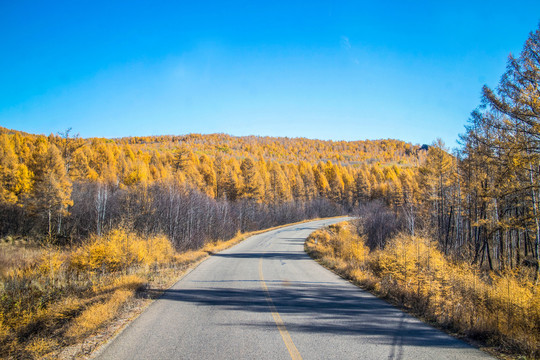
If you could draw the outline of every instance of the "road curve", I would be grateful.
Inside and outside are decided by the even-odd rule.
[[[333,359],[485,359],[488,355],[425,324],[344,280],[314,262],[303,251],[304,240],[312,231],[344,219],[326,219],[282,228],[254,236],[231,248],[210,257],[166,292],[97,355],[99,359]]]

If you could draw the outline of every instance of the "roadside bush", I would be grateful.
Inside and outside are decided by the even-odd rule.
[[[87,243],[73,250],[62,250],[51,247],[30,250],[20,246],[19,253],[12,247],[0,253],[13,258],[24,257],[25,261],[18,266],[0,258],[0,263],[12,264],[2,268],[0,283],[0,352],[3,357],[36,358],[88,336],[110,321],[121,309],[150,278],[163,282],[168,281],[157,276],[158,268],[176,267],[176,254],[169,240],[163,236],[143,238],[123,229],[116,229],[101,237],[92,236]]]
[[[393,303],[411,310],[418,315],[441,326],[476,339],[501,351],[516,355],[526,355],[534,358],[540,356],[540,299],[537,295],[538,288],[527,273],[513,272],[499,273],[482,271],[467,263],[450,259],[439,250],[436,242],[429,239],[400,233],[388,240],[384,248],[368,252],[364,238],[353,233],[350,225],[341,223],[313,233],[306,243],[306,250],[321,263],[378,295],[387,298]]]
[[[156,236],[145,239],[139,237],[135,234],[122,229],[116,229],[102,237],[92,236],[88,244],[82,246],[74,252],[71,256],[69,267],[73,270],[78,271],[103,271],[112,272],[122,270],[126,270],[133,266],[150,265],[161,265],[168,264],[174,258],[174,250],[169,240],[164,236]]]

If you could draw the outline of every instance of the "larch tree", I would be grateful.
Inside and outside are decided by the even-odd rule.
[[[184,170],[188,165],[191,159],[192,155],[192,154],[191,150],[188,145],[184,144],[179,145],[174,152],[173,162],[173,166],[175,170],[180,171]]]
[[[214,198],[216,197],[216,191],[217,183],[216,174],[214,170],[214,164],[208,156],[204,154],[200,158],[199,172],[201,173],[204,185],[203,190],[209,197]]]
[[[443,241],[444,231],[449,220],[449,214],[453,210],[448,207],[449,202],[447,193],[450,182],[453,169],[452,164],[452,156],[448,153],[442,140],[438,139],[429,149],[428,156],[424,165],[419,169],[420,175],[420,182],[424,201],[431,206],[431,211],[426,208],[427,212],[435,215],[434,223],[438,233],[438,237],[441,242]],[[427,218],[429,214],[425,214]]]
[[[356,173],[355,182],[356,187],[355,192],[356,201],[361,204],[368,202],[371,197],[371,188],[372,186],[369,175],[365,169],[361,169]]]
[[[227,176],[228,172],[226,159],[220,155],[215,159],[214,165],[216,182],[215,188],[216,192],[215,198],[219,200],[226,198],[227,188]]]
[[[71,197],[72,186],[68,176],[59,149],[54,145],[39,140],[33,156],[33,162],[34,184],[29,201],[29,208],[35,213],[45,218],[47,222],[47,231],[50,238],[53,234],[53,224],[56,220],[57,232],[58,236],[61,232],[62,218],[68,214],[68,207],[73,204]]]
[[[4,134],[0,136],[0,203],[14,204],[20,202],[20,197],[28,192],[31,187],[31,174],[25,164],[20,163],[14,149],[13,143],[8,135]]]
[[[318,191],[318,196],[322,197],[326,196],[330,189],[329,183],[325,175],[324,169],[324,165],[320,164],[318,165],[320,166],[315,166],[313,169],[313,173],[314,177],[315,185]]]
[[[529,199],[530,208],[525,212],[532,215],[535,238],[534,249],[537,272],[537,282],[540,277],[540,202],[539,198],[540,184],[540,28],[530,34],[519,57],[509,56],[507,69],[502,78],[496,91],[486,86],[483,89],[483,106],[489,109],[478,115],[484,120],[491,116],[498,120],[488,124],[491,128],[504,130],[506,138],[503,148],[510,150],[512,154],[512,160],[507,168],[509,171],[512,166],[523,175],[519,191]],[[486,141],[486,136],[480,136],[480,140]]]
[[[291,198],[291,192],[289,182],[286,177],[280,165],[272,161],[269,168],[269,175],[271,200],[274,205],[280,204],[290,200]]]
[[[243,178],[243,182],[242,197],[246,199],[251,200],[258,202],[262,201],[264,194],[264,184],[261,178],[260,173],[255,162],[251,158],[247,158],[242,161],[240,168]]]

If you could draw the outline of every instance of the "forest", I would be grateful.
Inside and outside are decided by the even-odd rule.
[[[424,161],[426,151],[410,144],[394,140],[366,141],[350,143],[299,139],[247,137],[238,139],[224,134],[112,139],[84,139],[71,135],[69,130],[62,134],[45,136],[25,134],[0,128],[0,146],[2,154],[0,235],[31,236],[60,244],[77,243],[91,234],[99,234],[123,224],[143,234],[165,233],[178,249],[196,248],[208,241],[233,237],[238,231],[248,231],[313,217],[335,215],[349,212],[366,197],[401,202],[411,190],[415,165]]]
[[[507,68],[496,89],[484,86],[480,105],[472,113],[461,140],[461,147],[452,153],[439,139],[430,145],[415,145],[398,140],[328,141],[299,138],[237,137],[223,134],[201,135],[132,137],[115,139],[78,137],[71,129],[47,136],[0,128],[0,236],[6,243],[24,239],[38,246],[72,251],[76,263],[78,248],[94,244],[98,248],[100,237],[127,239],[142,238],[167,240],[175,251],[195,251],[217,241],[232,239],[238,234],[311,218],[353,214],[359,216],[358,235],[362,236],[369,252],[383,250],[399,233],[430,239],[443,258],[453,264],[465,263],[494,284],[502,277],[511,277],[531,291],[521,302],[534,305],[534,313],[518,313],[531,319],[526,332],[540,334],[537,294],[540,276],[540,29],[530,34],[519,57],[509,56]],[[30,330],[18,330],[11,324],[0,336],[2,347],[16,337],[20,343],[32,338]],[[1,292],[15,291],[16,273],[2,264],[2,274],[5,284]],[[519,354],[538,356],[538,343],[507,350]],[[11,314],[15,305],[2,297],[2,314]],[[50,297],[38,305],[45,309],[58,298]],[[493,326],[519,326],[515,321]]]

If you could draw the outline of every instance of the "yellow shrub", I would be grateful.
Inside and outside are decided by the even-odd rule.
[[[455,262],[447,258],[439,251],[436,243],[426,238],[400,234],[389,241],[384,249],[369,253],[362,238],[352,233],[344,223],[314,232],[306,242],[306,250],[323,264],[342,275],[382,296],[386,296],[429,319],[460,332],[477,336],[501,347],[534,357],[540,355],[540,298],[536,293],[537,289],[528,275],[509,272],[501,275],[491,272],[482,272],[473,266],[462,262]]]
[[[157,237],[152,237],[147,240],[147,246],[148,252],[144,258],[144,262],[146,265],[157,264],[165,264],[171,261],[174,256],[175,252],[170,241],[164,236],[155,236]]]
[[[348,234],[350,235],[345,237],[342,243],[342,247],[341,251],[345,259],[354,261],[358,264],[364,264],[367,259],[369,252],[369,248],[365,244],[363,239],[356,235]]]
[[[116,271],[138,265],[166,264],[172,260],[174,255],[174,250],[168,239],[163,236],[157,236],[146,239],[141,238],[132,232],[128,232],[122,229],[116,229],[101,237],[94,236],[88,244],[75,251],[71,259],[71,267],[76,270],[89,271],[101,270],[110,271]]]
[[[419,237],[415,237],[401,234],[390,240],[384,249],[376,253],[372,262],[372,266],[375,272],[379,277],[391,279],[391,281],[407,288],[413,289],[418,293],[426,295],[436,293],[437,287],[442,279],[443,270],[449,267],[448,262],[444,259],[444,255],[437,249],[436,243],[427,239]]]
[[[39,265],[39,270],[43,275],[47,275],[54,279],[55,275],[60,273],[62,267],[65,263],[65,254],[59,251],[51,250],[47,250],[41,257],[38,261]]]
[[[124,230],[114,230],[105,236],[101,237],[96,236],[92,237],[90,243],[76,250],[73,254],[71,260],[71,267],[78,270],[87,271],[91,271],[100,269],[112,271],[121,269],[122,264],[127,265],[127,244],[129,240],[128,235]]]

